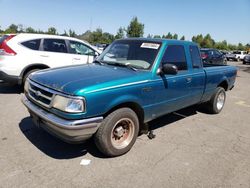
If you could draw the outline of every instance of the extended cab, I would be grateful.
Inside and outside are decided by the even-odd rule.
[[[222,65],[203,65],[197,44],[185,41],[156,39],[134,39],[128,39],[118,40],[114,42],[91,64],[43,70],[30,75],[25,84],[25,95],[22,96],[22,101],[29,111],[36,125],[45,129],[49,132],[68,142],[81,142],[93,136],[96,144],[100,151],[109,156],[117,156],[126,153],[134,144],[140,130],[144,128],[146,123],[154,119],[174,111],[196,104],[206,103],[208,110],[212,113],[219,113],[222,109],[224,105],[227,91],[233,88],[237,72],[236,68],[232,66]]]

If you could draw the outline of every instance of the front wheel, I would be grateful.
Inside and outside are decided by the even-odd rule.
[[[209,112],[213,114],[217,114],[220,113],[224,106],[226,98],[226,93],[224,88],[220,87],[218,87],[215,92],[213,96],[212,96],[210,100],[207,104],[207,108]]]
[[[135,112],[129,108],[120,108],[109,114],[104,120],[96,133],[94,137],[95,143],[98,149],[104,154],[111,157],[118,156],[124,154],[130,150],[134,144],[138,135],[139,131],[139,121],[137,116]]]

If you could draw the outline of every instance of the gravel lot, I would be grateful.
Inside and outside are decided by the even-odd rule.
[[[123,156],[115,158],[104,158],[97,150],[91,141],[81,145],[69,145],[58,140],[45,132],[34,127],[28,113],[20,101],[20,89],[0,84],[0,91],[0,187],[110,187],[225,187],[250,187],[250,71],[250,65],[243,65],[239,62],[230,62],[229,64],[237,65],[239,70],[235,88],[227,93],[227,100],[223,111],[218,115],[211,115],[198,111],[194,106],[163,117],[151,123],[156,135],[155,139],[149,140],[146,135],[140,136],[131,151]],[[90,164],[84,166],[79,164],[83,159],[90,160]]]

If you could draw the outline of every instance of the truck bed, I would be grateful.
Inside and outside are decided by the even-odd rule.
[[[220,83],[226,82],[224,83],[227,87],[227,90],[230,90],[234,85],[236,74],[237,74],[236,69],[234,66],[225,65],[211,64],[204,64],[203,67],[204,70],[206,75],[206,82],[205,86],[204,95],[202,98],[202,101],[206,101],[209,100],[213,93],[215,88],[219,85],[217,84]]]

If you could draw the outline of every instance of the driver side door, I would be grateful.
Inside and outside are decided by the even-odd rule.
[[[160,65],[167,64],[171,64],[176,65],[178,69],[178,73],[175,75],[157,75],[155,87],[156,96],[155,107],[154,111],[156,112],[155,116],[160,116],[164,114],[178,110],[182,108],[190,105],[190,92],[189,87],[192,81],[192,78],[189,72],[187,64],[187,60],[184,46],[180,45],[169,45],[165,51]]]

